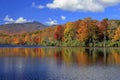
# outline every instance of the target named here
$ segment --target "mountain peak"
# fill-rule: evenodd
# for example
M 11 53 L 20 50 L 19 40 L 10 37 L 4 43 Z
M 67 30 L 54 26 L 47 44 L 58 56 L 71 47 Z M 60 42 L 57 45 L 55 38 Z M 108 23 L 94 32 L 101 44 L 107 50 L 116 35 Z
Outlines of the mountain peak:
M 14 23 L 8 24 L 0 25 L 0 33 L 11 34 L 21 34 L 30 32 L 43 29 L 47 27 L 48 26 L 46 26 L 43 24 L 37 21 L 32 21 L 34 22 L 20 23 Z

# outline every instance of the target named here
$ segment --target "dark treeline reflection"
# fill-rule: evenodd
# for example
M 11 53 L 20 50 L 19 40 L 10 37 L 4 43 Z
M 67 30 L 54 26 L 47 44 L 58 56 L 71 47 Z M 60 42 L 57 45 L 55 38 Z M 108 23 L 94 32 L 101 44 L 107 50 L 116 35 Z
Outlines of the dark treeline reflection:
M 69 64 L 85 65 L 96 64 L 100 64 L 98 65 L 105 64 L 118 64 L 119 66 L 120 62 L 120 51 L 119 49 L 105 48 L 1 48 L 0 51 L 0 57 L 24 57 L 39 58 L 53 58 L 56 62 L 61 61 L 62 63 Z

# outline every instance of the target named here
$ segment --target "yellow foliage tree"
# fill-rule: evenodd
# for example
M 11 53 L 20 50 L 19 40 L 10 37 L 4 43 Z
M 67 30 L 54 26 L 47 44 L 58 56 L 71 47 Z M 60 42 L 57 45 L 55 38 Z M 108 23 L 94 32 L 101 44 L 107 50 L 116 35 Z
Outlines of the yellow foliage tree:
M 66 27 L 64 31 L 64 41 L 67 42 L 73 40 L 74 40 L 75 36 L 75 28 L 74 23 L 70 22 L 66 24 Z
M 112 40 L 119 41 L 120 39 L 120 27 L 116 29 L 115 32 L 114 39 Z

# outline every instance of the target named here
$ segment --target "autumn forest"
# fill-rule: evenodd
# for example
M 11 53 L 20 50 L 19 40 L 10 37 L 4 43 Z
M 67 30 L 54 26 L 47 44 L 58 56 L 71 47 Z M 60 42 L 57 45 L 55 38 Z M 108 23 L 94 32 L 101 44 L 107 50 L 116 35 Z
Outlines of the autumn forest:
M 23 34 L 10 35 L 8 34 L 0 34 L 0 44 L 18 45 L 32 45 L 49 46 L 74 46 L 91 47 L 120 47 L 120 20 L 109 20 L 106 18 L 100 21 L 91 19 L 90 17 L 86 18 L 82 19 L 84 20 L 78 20 L 74 22 L 69 22 L 63 25 L 57 25 L 53 27 L 47 27 L 47 28 L 35 31 Z

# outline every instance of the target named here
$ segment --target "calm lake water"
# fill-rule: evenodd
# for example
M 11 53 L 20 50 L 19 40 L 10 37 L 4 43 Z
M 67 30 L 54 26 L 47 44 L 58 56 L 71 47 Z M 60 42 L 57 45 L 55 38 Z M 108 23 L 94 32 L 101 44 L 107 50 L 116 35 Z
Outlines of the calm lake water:
M 85 48 L 0 48 L 0 80 L 120 80 L 120 50 L 119 48 L 115 49 L 109 48 Z

